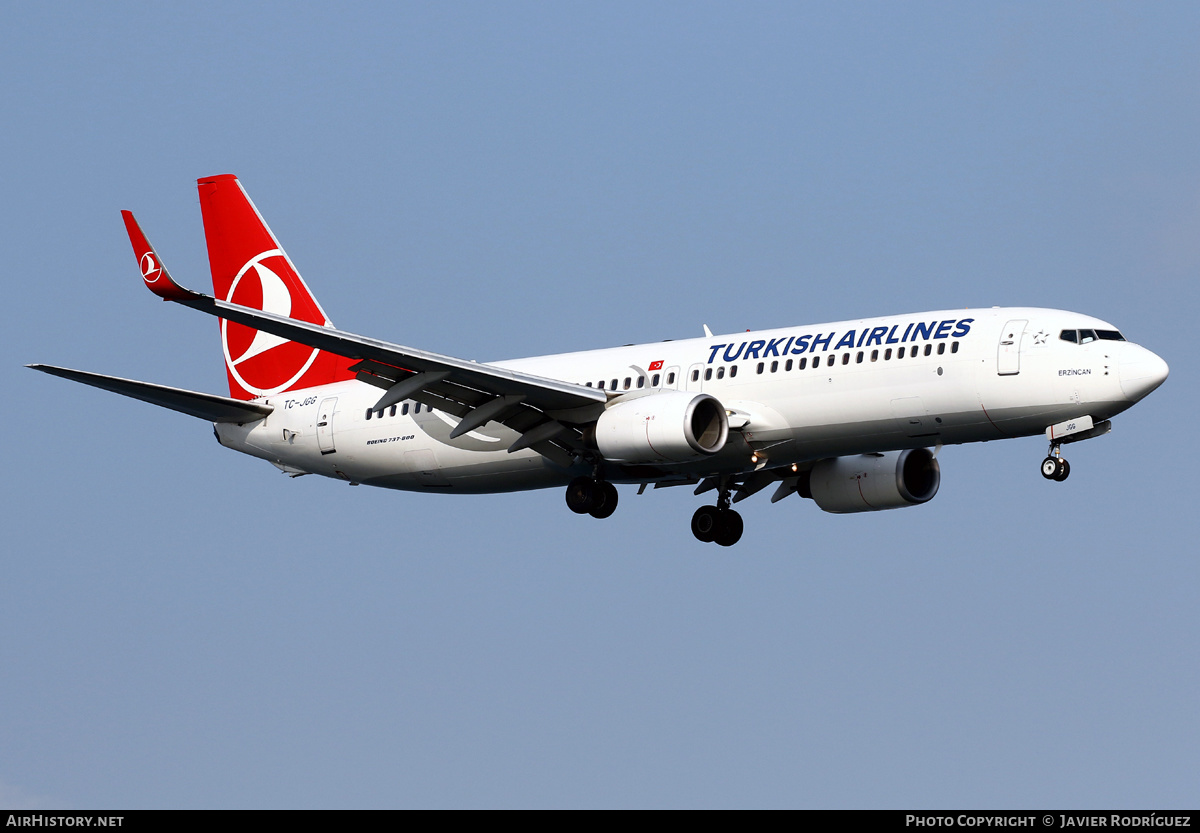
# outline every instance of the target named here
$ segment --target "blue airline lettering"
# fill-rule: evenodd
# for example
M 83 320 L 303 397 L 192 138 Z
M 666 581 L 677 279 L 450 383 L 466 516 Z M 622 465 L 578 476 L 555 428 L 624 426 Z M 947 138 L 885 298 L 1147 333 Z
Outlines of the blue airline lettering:
M 928 322 L 913 322 L 908 324 L 900 338 L 895 338 L 899 324 L 849 330 L 833 345 L 833 349 L 869 347 L 934 339 L 961 338 L 969 334 L 974 318 Z M 708 364 L 714 363 L 720 353 L 724 362 L 734 362 L 740 358 L 748 360 L 816 352 L 819 348 L 824 352 L 828 352 L 837 334 L 835 330 L 826 335 L 806 334 L 749 341 L 711 345 Z
M 835 350 L 840 349 L 844 346 L 852 349 L 855 345 L 856 330 L 850 329 L 839 341 L 835 346 Z

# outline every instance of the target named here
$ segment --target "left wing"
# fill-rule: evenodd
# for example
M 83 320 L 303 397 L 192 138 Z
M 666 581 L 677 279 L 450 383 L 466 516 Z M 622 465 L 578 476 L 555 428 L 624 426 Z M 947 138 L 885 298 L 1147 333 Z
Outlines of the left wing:
M 360 380 L 386 390 L 374 407 L 380 409 L 409 398 L 462 418 L 450 437 L 457 437 L 489 421 L 499 421 L 523 435 L 509 448 L 510 452 L 530 447 L 562 465 L 570 464 L 573 453 L 584 447 L 577 426 L 597 420 L 608 398 L 606 393 L 597 389 L 416 349 L 234 304 L 183 287 L 171 277 L 130 212 L 121 212 L 148 288 L 157 295 L 208 314 L 357 361 L 352 367 Z

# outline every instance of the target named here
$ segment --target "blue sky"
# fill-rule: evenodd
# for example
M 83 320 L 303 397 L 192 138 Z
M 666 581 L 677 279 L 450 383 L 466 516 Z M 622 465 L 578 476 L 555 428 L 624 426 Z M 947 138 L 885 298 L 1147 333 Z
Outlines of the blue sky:
M 0 805 L 43 808 L 433 806 L 1194 807 L 1200 761 L 1196 449 L 1187 420 L 1197 411 L 1195 342 L 1200 233 L 1200 9 L 1193 4 L 708 3 L 302 4 L 44 4 L 8 6 L 0 32 L 6 310 L 3 343 L 9 465 L 3 484 L 4 576 L 0 599 Z M 700 500 L 685 489 L 622 493 L 619 511 L 604 523 L 570 514 L 559 491 L 461 498 L 382 492 L 309 477 L 290 481 L 268 465 L 218 448 L 205 423 L 22 369 L 39 361 L 224 393 L 216 324 L 144 291 L 117 212 L 132 208 L 174 274 L 196 286 L 209 281 L 194 179 L 236 172 L 337 326 L 479 361 L 741 330 L 940 308 L 1043 304 L 1106 318 L 1171 363 L 1168 384 L 1115 422 L 1112 435 L 1070 448 L 1071 480 L 1047 484 L 1036 471 L 1046 447 L 1037 438 L 944 449 L 940 495 L 919 509 L 834 517 L 799 499 L 743 502 L 747 534 L 732 552 L 695 543 L 686 526 Z

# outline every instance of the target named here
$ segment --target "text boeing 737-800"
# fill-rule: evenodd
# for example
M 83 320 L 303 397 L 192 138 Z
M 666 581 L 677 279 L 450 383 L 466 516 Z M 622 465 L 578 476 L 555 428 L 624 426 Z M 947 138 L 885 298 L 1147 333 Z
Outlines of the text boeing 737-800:
M 797 493 L 829 512 L 846 513 L 906 507 L 933 499 L 941 479 L 935 451 L 945 445 L 1046 434 L 1050 449 L 1040 468 L 1047 479 L 1063 481 L 1070 472 L 1060 446 L 1107 433 L 1111 419 L 1163 384 L 1169 369 L 1158 355 L 1128 341 L 1109 323 L 1078 313 L 1034 308 L 939 311 L 736 334 L 630 346 L 480 364 L 336 330 L 234 175 L 220 175 L 198 181 L 214 290 L 213 297 L 184 288 L 173 279 L 129 212 L 122 213 L 145 284 L 156 295 L 218 317 L 231 396 L 212 395 L 46 365 L 31 367 L 212 421 L 220 444 L 269 461 L 291 477 L 310 473 L 385 488 L 455 493 L 501 492 L 566 485 L 566 503 L 575 512 L 605 519 L 617 508 L 616 483 L 663 486 L 694 483 L 696 494 L 715 490 L 717 503 L 697 509 L 691 524 L 696 539 L 730 546 L 742 535 L 742 519 L 730 505 L 774 485 L 773 502 Z

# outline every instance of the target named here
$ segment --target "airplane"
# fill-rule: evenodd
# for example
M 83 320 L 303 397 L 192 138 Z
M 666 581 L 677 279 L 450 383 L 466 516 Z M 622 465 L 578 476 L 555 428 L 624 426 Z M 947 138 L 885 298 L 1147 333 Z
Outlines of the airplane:
M 220 445 L 270 462 L 290 477 L 315 474 L 357 484 L 421 492 L 494 493 L 565 486 L 569 510 L 603 520 L 613 514 L 619 500 L 615 484 L 662 487 L 690 485 L 717 498 L 694 512 L 690 531 L 701 542 L 732 546 L 742 537 L 744 522 L 732 505 L 773 485 L 772 503 L 797 494 L 829 513 L 852 513 L 918 506 L 934 498 L 941 482 L 937 455 L 943 446 L 1044 434 L 1050 447 L 1040 469 L 1046 480 L 1064 481 L 1071 471 L 1061 446 L 1106 434 L 1116 416 L 1155 390 L 1168 377 L 1168 363 L 1103 320 L 1068 311 L 1027 307 L 924 312 L 732 334 L 685 339 L 481 364 L 336 330 L 236 177 L 226 174 L 197 180 L 214 292 L 210 297 L 175 281 L 129 211 L 121 212 L 145 285 L 158 297 L 218 317 L 230 395 L 226 397 L 37 363 L 28 367 L 211 421 Z

